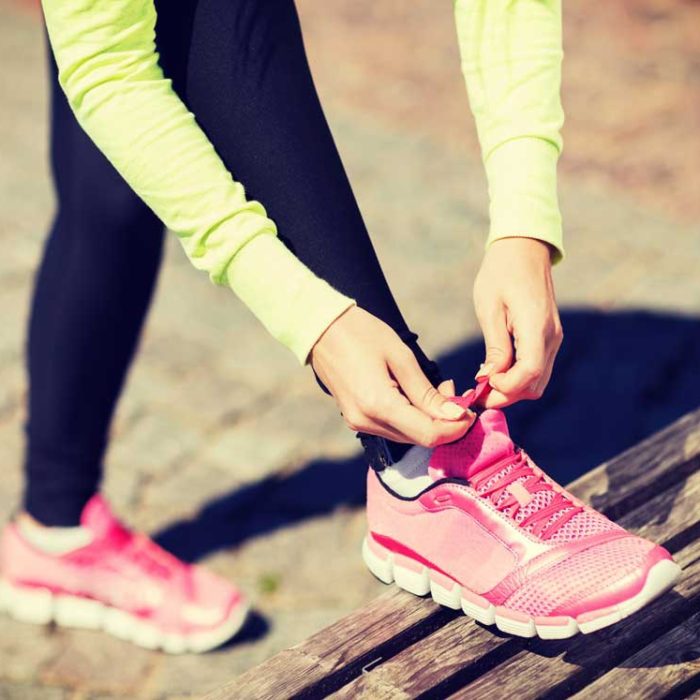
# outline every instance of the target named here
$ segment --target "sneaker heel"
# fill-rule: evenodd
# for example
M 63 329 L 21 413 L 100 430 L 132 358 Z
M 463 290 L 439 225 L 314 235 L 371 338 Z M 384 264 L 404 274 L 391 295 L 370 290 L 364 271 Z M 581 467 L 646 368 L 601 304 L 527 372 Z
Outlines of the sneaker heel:
M 18 621 L 35 624 L 47 624 L 53 620 L 53 594 L 47 589 L 38 588 L 34 589 L 14 585 L 3 579 L 0 583 L 0 608 L 7 612 L 10 616 Z
M 386 584 L 391 584 L 394 580 L 392 557 L 391 553 L 375 542 L 371 546 L 368 540 L 369 535 L 363 540 L 362 551 L 362 556 L 365 563 L 372 574 L 381 581 Z

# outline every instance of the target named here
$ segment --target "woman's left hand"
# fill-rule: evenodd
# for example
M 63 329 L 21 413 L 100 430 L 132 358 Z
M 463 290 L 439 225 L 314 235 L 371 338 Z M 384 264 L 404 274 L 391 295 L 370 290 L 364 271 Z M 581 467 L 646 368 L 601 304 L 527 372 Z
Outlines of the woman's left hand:
M 537 399 L 542 395 L 550 379 L 555 358 L 563 339 L 562 329 L 556 303 L 551 272 L 551 257 L 549 245 L 533 238 L 504 238 L 493 242 L 486 252 L 474 285 L 474 301 L 476 313 L 484 335 L 486 350 L 485 360 L 475 378 L 488 377 L 492 389 L 485 402 L 487 407 L 500 408 L 524 399 Z

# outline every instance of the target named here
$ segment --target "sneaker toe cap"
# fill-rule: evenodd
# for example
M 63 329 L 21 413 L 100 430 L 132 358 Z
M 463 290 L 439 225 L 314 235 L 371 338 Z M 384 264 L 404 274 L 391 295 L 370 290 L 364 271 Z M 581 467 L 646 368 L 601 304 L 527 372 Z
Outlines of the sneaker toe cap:
M 672 561 L 671 555 L 664 549 L 644 539 L 631 535 L 581 551 L 525 582 L 506 602 L 507 606 L 533 616 L 564 616 L 576 617 L 594 610 L 611 607 L 633 598 L 640 593 L 646 582 L 650 571 L 659 561 Z
M 236 608 L 245 604 L 243 595 L 233 584 L 204 568 L 195 566 L 192 570 L 192 580 L 191 593 L 182 608 L 181 614 L 185 622 L 196 627 L 205 628 L 215 626 L 229 617 Z

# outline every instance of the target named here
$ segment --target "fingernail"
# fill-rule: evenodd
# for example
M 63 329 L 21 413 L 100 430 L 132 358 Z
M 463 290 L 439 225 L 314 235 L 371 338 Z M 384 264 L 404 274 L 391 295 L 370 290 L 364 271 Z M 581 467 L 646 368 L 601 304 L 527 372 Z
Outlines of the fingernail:
M 487 377 L 493 370 L 493 363 L 482 363 L 479 370 L 475 376 L 476 380 Z
M 442 405 L 441 410 L 442 414 L 447 418 L 452 419 L 458 419 L 463 417 L 465 413 L 465 409 L 452 402 L 447 402 Z
M 453 380 L 445 380 L 438 386 L 438 390 L 441 395 L 445 397 L 450 398 L 455 396 L 455 384 Z

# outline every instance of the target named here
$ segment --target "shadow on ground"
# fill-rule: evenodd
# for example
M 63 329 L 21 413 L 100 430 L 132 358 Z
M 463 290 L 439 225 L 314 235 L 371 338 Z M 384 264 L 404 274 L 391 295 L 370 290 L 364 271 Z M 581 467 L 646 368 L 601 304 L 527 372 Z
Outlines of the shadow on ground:
M 561 314 L 566 336 L 550 386 L 541 401 L 522 403 L 507 410 L 514 440 L 519 443 L 560 482 L 568 482 L 700 405 L 700 321 L 696 318 L 645 312 L 604 313 L 590 310 L 569 310 Z M 193 520 L 175 522 L 156 537 L 162 545 L 184 559 L 192 561 L 295 522 L 330 512 L 339 506 L 360 506 L 364 500 L 365 467 L 360 456 L 345 461 L 314 461 L 292 475 L 268 478 L 221 496 L 207 504 Z M 471 377 L 482 358 L 481 340 L 467 342 L 439 359 L 446 377 Z

